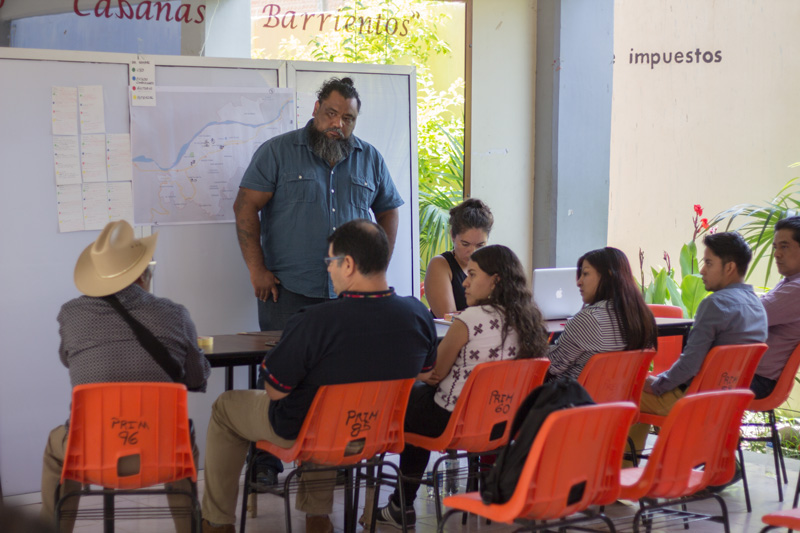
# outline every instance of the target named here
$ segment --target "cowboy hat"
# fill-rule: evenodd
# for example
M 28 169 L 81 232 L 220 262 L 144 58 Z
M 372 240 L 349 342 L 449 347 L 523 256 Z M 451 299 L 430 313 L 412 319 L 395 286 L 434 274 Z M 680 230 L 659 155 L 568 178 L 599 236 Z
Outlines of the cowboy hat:
M 157 234 L 139 239 L 135 239 L 133 229 L 128 222 L 122 220 L 108 223 L 95 242 L 87 247 L 80 255 L 74 270 L 74 281 L 77 288 L 86 295 L 97 297 L 113 294 L 127 287 L 136 281 L 146 269 L 153 256 L 156 244 Z

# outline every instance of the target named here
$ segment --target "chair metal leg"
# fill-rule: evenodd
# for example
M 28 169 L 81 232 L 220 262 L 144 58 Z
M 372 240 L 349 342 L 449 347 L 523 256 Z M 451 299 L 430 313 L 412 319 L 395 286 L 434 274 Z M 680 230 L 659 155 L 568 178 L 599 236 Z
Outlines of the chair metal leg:
M 742 480 L 744 489 L 746 504 L 746 508 L 748 513 L 752 512 L 751 502 L 745 464 L 743 454 L 741 447 L 741 438 L 737 447 L 738 455 L 742 472 Z
M 730 533 L 729 515 L 728 514 L 727 506 L 723 498 L 715 494 L 714 493 L 713 497 L 719 504 L 722 512 L 721 517 L 723 521 L 724 529 L 725 533 Z
M 773 453 L 776 453 L 779 458 L 780 466 L 780 470 L 783 475 L 783 483 L 788 483 L 788 478 L 786 470 L 781 446 L 780 445 L 780 435 L 777 429 L 777 422 L 774 411 L 773 409 L 764 413 L 768 419 L 767 425 L 771 428 L 771 436 L 773 443 Z M 777 466 L 776 468 L 776 475 L 777 473 Z
M 291 533 L 291 501 L 289 489 L 290 489 L 290 482 L 292 478 L 298 474 L 302 467 L 299 467 L 289 472 L 289 473 L 286 477 L 284 484 L 284 495 L 285 513 L 285 517 L 286 533 Z
M 354 472 L 352 468 L 346 468 L 346 478 L 344 490 L 344 503 L 345 507 L 344 512 L 344 529 L 345 533 L 354 533 L 356 520 L 355 517 L 356 502 L 354 500 L 354 494 L 355 490 L 354 481 Z
M 478 480 L 477 475 L 478 466 L 477 466 L 479 459 L 477 456 L 473 457 L 471 456 L 467 458 L 468 466 L 466 492 L 471 492 L 478 489 Z M 468 513 L 463 513 L 462 518 L 462 526 L 467 524 L 468 517 Z
M 443 533 L 445 523 L 452 515 L 458 512 L 463 512 L 455 509 L 449 509 L 444 515 L 441 520 L 437 520 L 437 533 Z
M 432 475 L 433 479 L 435 511 L 436 513 L 437 523 L 440 523 L 442 519 L 442 512 L 441 493 L 440 480 L 438 474 L 438 467 L 447 457 L 445 454 L 436 460 L 432 468 Z
M 382 459 L 377 468 L 377 470 L 374 485 L 374 490 L 372 498 L 371 507 L 370 524 L 369 529 L 370 533 L 374 533 L 377 522 L 378 506 L 380 497 L 380 492 L 382 481 L 383 468 L 384 464 Z M 400 485 L 402 480 L 398 478 L 397 482 L 400 487 L 399 493 L 400 491 L 402 494 L 402 485 Z M 404 501 L 403 497 L 400 501 Z
M 248 463 L 245 472 L 245 479 L 243 489 L 240 522 L 240 533 L 245 533 L 247 512 L 247 502 L 250 491 L 250 479 L 254 469 L 255 461 L 250 460 Z M 253 455 L 253 448 L 251 444 L 251 458 Z
M 114 533 L 114 496 L 113 491 L 105 490 L 103 496 L 104 533 Z
M 779 500 L 781 503 L 783 500 L 783 493 L 782 484 L 784 483 L 788 483 L 783 457 L 779 433 L 777 429 L 776 418 L 773 409 L 768 414 L 770 428 L 773 448 L 773 455 L 775 463 L 776 474 L 776 478 L 778 486 Z M 783 473 L 783 483 L 781 481 L 782 475 Z
M 191 501 L 192 508 L 191 531 L 194 533 L 201 533 L 202 525 L 202 520 L 201 511 L 198 499 L 197 488 L 197 484 L 193 481 L 191 485 L 192 503 Z
M 800 497 L 800 473 L 798 476 L 798 480 L 795 491 L 792 508 L 797 508 L 798 506 L 798 500 Z

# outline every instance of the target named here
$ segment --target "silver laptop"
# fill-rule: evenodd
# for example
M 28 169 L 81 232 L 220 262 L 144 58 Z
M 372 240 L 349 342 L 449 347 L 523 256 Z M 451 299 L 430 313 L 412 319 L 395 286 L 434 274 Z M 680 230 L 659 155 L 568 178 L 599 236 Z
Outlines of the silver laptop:
M 545 320 L 565 319 L 575 315 L 583 306 L 582 298 L 576 284 L 576 268 L 555 268 L 535 269 L 533 273 L 532 287 L 533 297 Z

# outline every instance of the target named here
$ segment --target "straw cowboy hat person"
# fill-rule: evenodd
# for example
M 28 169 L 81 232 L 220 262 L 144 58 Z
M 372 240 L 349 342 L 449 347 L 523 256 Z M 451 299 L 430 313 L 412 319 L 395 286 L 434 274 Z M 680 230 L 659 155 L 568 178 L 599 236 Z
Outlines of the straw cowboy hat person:
M 121 220 L 106 225 L 96 241 L 84 250 L 77 261 L 74 272 L 74 281 L 77 288 L 86 295 L 96 297 L 111 295 L 137 282 L 147 291 L 152 274 L 148 268 L 156 248 L 157 234 L 139 239 L 135 238 L 133 229 L 128 222 Z

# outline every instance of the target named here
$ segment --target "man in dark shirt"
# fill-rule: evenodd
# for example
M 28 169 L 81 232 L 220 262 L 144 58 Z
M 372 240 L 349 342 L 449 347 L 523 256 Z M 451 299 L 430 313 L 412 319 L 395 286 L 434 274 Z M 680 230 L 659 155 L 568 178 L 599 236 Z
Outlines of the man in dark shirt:
M 416 298 L 397 296 L 387 283 L 386 274 L 390 256 L 389 242 L 383 229 L 370 221 L 359 219 L 341 225 L 328 239 L 328 271 L 339 298 L 332 302 L 306 307 L 289 319 L 280 342 L 266 357 L 261 369 L 266 390 L 242 390 L 225 392 L 214 404 L 206 443 L 205 489 L 203 500 L 203 533 L 218 532 L 233 533 L 239 480 L 249 443 L 258 440 L 268 440 L 280 446 L 289 447 L 297 436 L 318 388 L 322 385 L 411 378 L 430 371 L 435 363 L 436 333 L 430 313 Z M 302 475 L 295 507 L 307 513 L 306 532 L 331 532 L 333 527 L 327 515 L 331 512 L 335 472 L 306 472 Z M 307 491 L 306 484 L 317 488 Z

